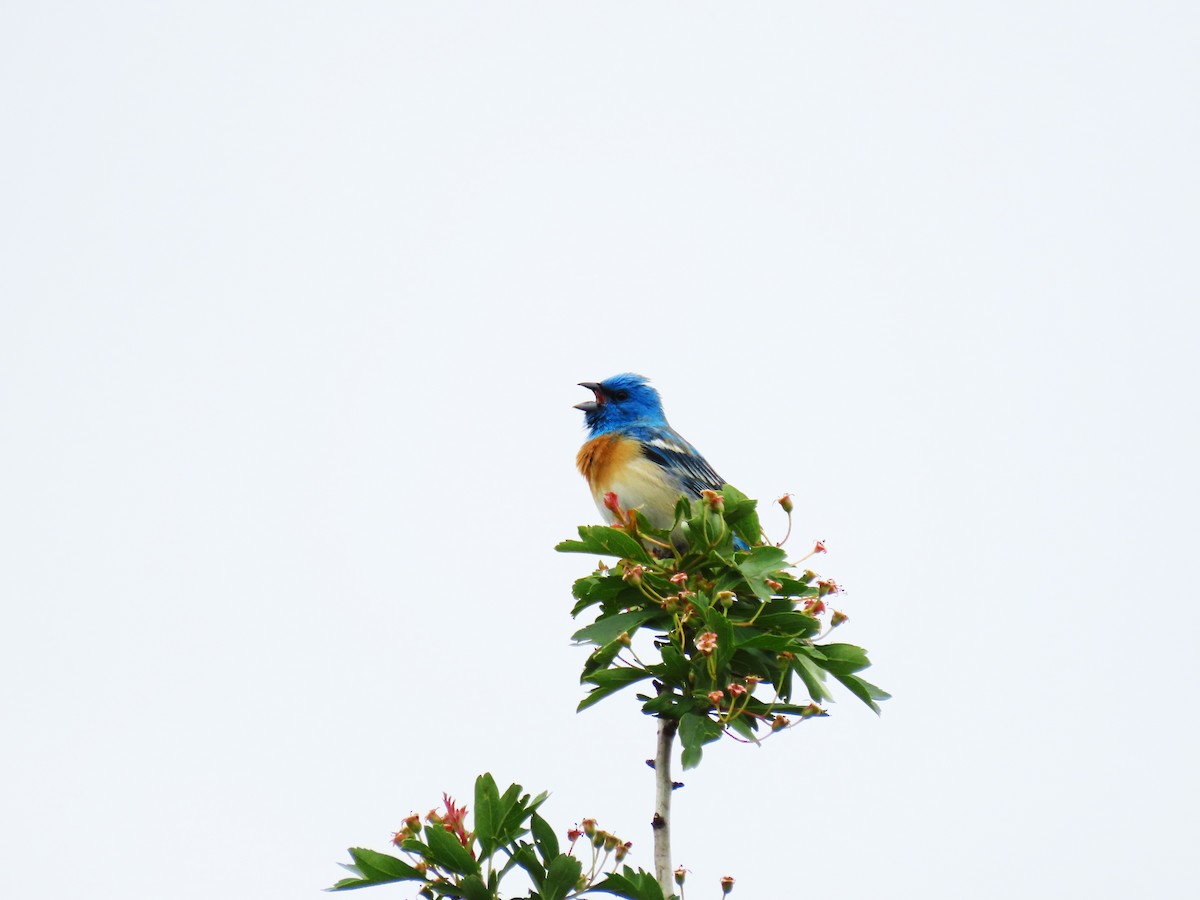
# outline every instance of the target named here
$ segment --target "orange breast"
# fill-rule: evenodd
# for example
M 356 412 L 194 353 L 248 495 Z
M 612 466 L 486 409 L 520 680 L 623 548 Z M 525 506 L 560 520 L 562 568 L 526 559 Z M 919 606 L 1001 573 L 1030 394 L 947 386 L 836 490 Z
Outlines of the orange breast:
M 577 467 L 587 481 L 594 494 L 598 495 L 608 488 L 618 473 L 627 465 L 639 456 L 641 452 L 640 446 L 637 442 L 613 433 L 598 436 L 585 443 L 577 454 Z

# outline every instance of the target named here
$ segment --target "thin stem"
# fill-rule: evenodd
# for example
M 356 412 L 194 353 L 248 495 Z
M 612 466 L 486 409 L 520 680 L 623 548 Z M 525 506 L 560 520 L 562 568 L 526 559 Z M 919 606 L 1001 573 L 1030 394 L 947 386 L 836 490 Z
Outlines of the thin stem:
M 665 897 L 670 898 L 674 893 L 674 886 L 670 837 L 670 808 L 673 783 L 670 770 L 673 739 L 678 727 L 678 720 L 661 718 L 658 725 L 658 737 L 655 764 L 656 799 L 654 817 L 652 823 L 654 835 L 654 856 L 656 876 Z
M 664 605 L 665 599 L 659 595 L 639 580 L 636 585 L 640 592 L 648 599 L 658 605 Z
M 781 546 L 786 543 L 790 536 L 792 528 L 792 515 L 789 511 L 787 514 L 787 530 L 784 537 L 776 546 Z
M 638 531 L 636 538 L 640 539 L 645 542 L 653 544 L 664 549 L 673 549 L 673 545 L 663 542 L 642 533 Z

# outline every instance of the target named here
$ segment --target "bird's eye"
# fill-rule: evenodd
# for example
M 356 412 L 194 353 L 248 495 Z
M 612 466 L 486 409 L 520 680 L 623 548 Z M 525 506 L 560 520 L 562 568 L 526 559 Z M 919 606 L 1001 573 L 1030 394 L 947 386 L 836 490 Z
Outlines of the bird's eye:
M 626 390 L 617 390 L 612 395 L 613 399 L 618 402 L 623 402 L 629 399 L 629 392 Z

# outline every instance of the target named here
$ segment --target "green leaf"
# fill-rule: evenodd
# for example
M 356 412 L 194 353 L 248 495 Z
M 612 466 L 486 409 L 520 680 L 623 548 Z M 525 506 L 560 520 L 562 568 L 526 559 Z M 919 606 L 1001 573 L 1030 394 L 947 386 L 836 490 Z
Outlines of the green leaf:
M 620 668 L 598 671 L 586 675 L 584 680 L 597 686 L 577 705 L 577 713 L 597 703 L 606 697 L 634 683 L 652 677 L 652 673 L 645 670 L 633 668 Z
M 584 667 L 581 676 L 581 682 L 586 682 L 589 676 L 599 670 L 603 670 L 608 668 L 625 647 L 623 643 L 615 640 L 607 644 L 597 648 L 585 661 Z
M 662 529 L 653 527 L 653 525 L 640 509 L 631 510 L 636 517 L 637 525 L 637 530 L 639 534 L 651 537 L 664 542 L 669 542 L 671 533 L 673 528 Z
M 841 643 L 834 644 L 823 644 L 816 646 L 824 660 L 818 659 L 818 664 L 835 675 L 844 674 L 851 674 L 871 665 L 865 651 L 861 648 L 853 645 Z
M 551 826 L 540 815 L 533 813 L 530 821 L 531 829 L 537 849 L 544 863 L 548 863 L 551 859 L 559 855 L 559 846 L 556 834 Z
M 875 701 L 890 699 L 891 695 L 853 674 L 840 674 L 833 672 L 834 677 L 845 686 L 876 713 L 881 713 L 881 709 Z
M 342 890 L 379 884 L 410 880 L 425 881 L 424 876 L 416 869 L 396 857 L 363 848 L 351 848 L 349 852 L 354 862 L 353 871 L 357 871 L 360 877 L 356 878 L 343 879 L 334 885 L 334 890 Z
M 778 571 L 786 566 L 786 553 L 782 548 L 771 546 L 760 546 L 743 552 L 736 563 L 736 568 L 745 575 L 752 575 L 756 576 L 770 574 Z
M 479 875 L 469 875 L 460 880 L 457 886 L 458 890 L 457 896 L 461 897 L 465 900 L 494 900 L 494 895 L 487 887 Z M 442 888 L 443 894 L 447 892 Z
M 867 690 L 870 697 L 875 700 L 884 701 L 891 699 L 892 695 L 886 691 L 867 681 L 860 676 L 856 675 L 855 677 Z
M 758 546 L 743 554 L 738 554 L 742 558 L 736 562 L 736 567 L 742 574 L 750 588 L 761 599 L 768 600 L 773 596 L 774 590 L 766 584 L 766 577 L 777 572 L 786 565 L 786 554 L 781 548 L 770 546 Z
M 661 648 L 662 666 L 655 667 L 657 675 L 667 684 L 682 688 L 686 685 L 691 669 L 686 659 L 674 644 L 667 644 Z
M 820 622 L 815 618 L 799 611 L 788 609 L 782 609 L 765 612 L 755 620 L 755 626 L 764 629 L 790 635 L 795 638 L 807 638 L 816 634 L 820 629 Z
M 524 801 L 524 807 L 527 812 L 531 812 L 535 811 L 547 800 L 550 795 L 549 791 L 543 791 L 530 800 L 527 794 Z
M 797 652 L 793 661 L 793 669 L 803 682 L 810 697 L 816 703 L 833 699 L 832 696 L 824 686 L 824 673 L 811 658 L 802 652 Z
M 693 700 L 672 692 L 666 692 L 650 697 L 640 694 L 637 696 L 644 701 L 643 710 L 644 714 L 667 718 L 677 719 L 694 709 L 695 704 Z
M 692 501 L 688 495 L 682 494 L 676 502 L 674 512 L 674 518 L 672 532 L 680 526 L 692 514 Z
M 385 879 L 389 881 L 400 880 L 424 880 L 424 876 L 418 870 L 394 856 L 362 848 L 353 848 L 350 852 L 357 868 L 366 876 L 376 880 Z
M 499 811 L 497 831 L 497 845 L 503 847 L 508 846 L 526 831 L 525 822 L 529 815 L 548 796 L 544 793 L 530 803 L 528 795 L 522 795 L 522 787 L 518 784 L 511 784 L 500 798 L 498 807 Z
M 792 684 L 794 671 L 791 665 L 782 665 L 778 667 L 778 673 L 774 679 L 775 685 L 780 698 L 784 701 L 790 701 L 792 694 Z
M 819 589 L 814 585 L 810 585 L 806 581 L 795 578 L 785 572 L 780 572 L 774 578 L 782 585 L 779 594 L 790 597 L 799 598 L 816 597 L 819 593 Z
M 659 608 L 632 611 L 610 615 L 603 615 L 592 624 L 581 629 L 572 636 L 572 640 L 577 643 L 590 643 L 601 645 L 610 643 L 623 633 L 631 634 L 642 624 L 664 614 Z
M 481 849 L 481 859 L 489 859 L 497 848 L 496 832 L 500 795 L 495 781 L 490 773 L 484 773 L 476 778 L 474 801 L 474 830 Z
M 542 864 L 538 861 L 533 849 L 528 843 L 520 842 L 518 849 L 514 852 L 510 861 L 502 872 L 507 872 L 513 863 L 519 866 L 528 874 L 536 889 L 541 891 L 546 875 L 546 871 Z
M 541 891 L 543 900 L 563 900 L 574 888 L 581 874 L 581 863 L 577 858 L 564 854 L 560 854 L 551 860 L 547 868 L 546 875 Z
M 611 611 L 643 602 L 645 598 L 635 586 L 625 581 L 619 574 L 612 573 L 604 575 L 594 575 L 579 579 L 573 585 L 572 592 L 579 602 L 573 608 L 571 615 L 574 617 L 591 606 L 598 604 L 606 611 Z
M 424 835 L 430 861 L 449 872 L 465 875 L 480 873 L 480 866 L 458 839 L 439 825 L 425 825 Z
M 563 541 L 554 548 L 560 552 L 575 552 L 629 559 L 646 564 L 653 564 L 653 560 L 642 545 L 628 535 L 610 526 L 599 525 L 595 526 L 579 526 L 580 541 Z
M 640 869 L 636 871 L 626 865 L 622 874 L 614 873 L 592 887 L 591 891 L 608 893 L 634 900 L 665 900 L 661 888 L 653 874 Z
M 758 515 L 756 511 L 757 501 L 749 498 L 731 485 L 727 484 L 721 490 L 725 507 L 724 516 L 731 529 L 744 541 L 752 547 L 762 541 L 762 533 Z
M 684 769 L 696 768 L 701 759 L 703 745 L 718 740 L 722 732 L 722 725 L 708 716 L 695 713 L 687 713 L 680 719 L 679 736 L 683 746 L 682 763 Z

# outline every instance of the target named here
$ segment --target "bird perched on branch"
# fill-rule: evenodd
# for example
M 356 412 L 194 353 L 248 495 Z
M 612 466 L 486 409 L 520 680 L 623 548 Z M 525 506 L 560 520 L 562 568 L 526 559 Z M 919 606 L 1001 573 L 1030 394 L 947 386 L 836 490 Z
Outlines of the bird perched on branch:
M 610 524 L 617 521 L 617 512 L 604 502 L 607 494 L 615 494 L 621 509 L 638 508 L 655 528 L 668 528 L 673 524 L 675 504 L 683 493 L 695 498 L 704 490 L 719 490 L 726 484 L 697 450 L 669 426 L 664 416 L 659 394 L 643 376 L 625 372 L 598 383 L 588 382 L 579 385 L 594 392 L 594 399 L 574 406 L 584 412 L 589 436 L 577 455 L 577 466 L 588 483 L 598 508 Z

